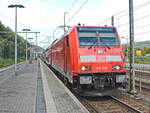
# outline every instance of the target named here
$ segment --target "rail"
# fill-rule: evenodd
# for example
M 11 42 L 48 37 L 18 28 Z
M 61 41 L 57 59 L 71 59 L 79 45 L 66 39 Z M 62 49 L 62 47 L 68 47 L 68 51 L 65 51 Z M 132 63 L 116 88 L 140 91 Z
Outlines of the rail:
M 81 102 L 90 112 L 95 113 L 103 113 L 107 112 L 111 113 L 116 112 L 120 112 L 122 113 L 122 109 L 124 113 L 126 113 L 130 111 L 132 112 L 139 113 L 144 113 L 144 112 L 139 110 L 136 108 L 135 108 L 132 106 L 124 102 L 123 102 L 115 97 L 113 96 L 109 96 L 109 98 L 106 98 L 104 97 L 100 99 L 100 98 L 92 100 L 92 101 L 88 99 L 78 98 Z M 115 101 L 112 101 L 113 100 Z
M 110 97 L 112 98 L 118 102 L 126 106 L 134 111 L 138 113 L 145 113 L 137 109 L 126 103 L 120 100 L 113 96 Z

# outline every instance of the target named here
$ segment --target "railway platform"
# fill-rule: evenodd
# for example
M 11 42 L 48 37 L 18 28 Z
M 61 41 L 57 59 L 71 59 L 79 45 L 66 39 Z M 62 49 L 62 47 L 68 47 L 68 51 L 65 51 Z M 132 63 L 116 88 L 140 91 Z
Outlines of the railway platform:
M 44 87 L 44 91 L 46 92 L 44 92 L 46 99 L 46 104 L 48 113 L 90 113 L 87 110 L 76 98 L 64 85 L 54 74 L 41 60 L 40 64 L 41 62 L 41 70 L 43 81 Z
M 39 61 L 34 61 L 30 64 L 26 65 L 26 63 L 22 63 L 21 65 L 17 66 L 17 75 L 14 74 L 14 70 L 12 65 L 12 70 L 11 68 L 6 70 L 4 68 L 0 73 L 0 79 L 1 77 L 0 84 L 0 113 L 88 113 L 88 112 L 83 106 L 70 92 L 53 73 L 42 61 L 38 60 Z

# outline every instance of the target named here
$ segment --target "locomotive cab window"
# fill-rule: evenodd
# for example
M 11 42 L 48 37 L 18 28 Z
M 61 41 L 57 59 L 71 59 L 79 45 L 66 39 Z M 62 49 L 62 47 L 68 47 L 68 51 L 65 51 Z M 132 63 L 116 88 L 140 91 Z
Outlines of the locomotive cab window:
M 79 30 L 78 31 L 79 45 L 82 46 L 119 46 L 118 38 L 116 34 L 116 32 L 114 28 L 96 28 L 92 27 L 94 28 L 88 27 L 81 27 L 77 29 Z M 81 29 L 82 28 L 84 29 Z

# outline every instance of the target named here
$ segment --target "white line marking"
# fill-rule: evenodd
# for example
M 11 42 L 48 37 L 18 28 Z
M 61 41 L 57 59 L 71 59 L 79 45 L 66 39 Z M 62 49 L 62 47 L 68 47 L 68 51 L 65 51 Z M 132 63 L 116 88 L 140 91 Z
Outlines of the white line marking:
M 41 63 L 41 59 L 40 62 L 40 66 L 41 70 L 42 80 L 43 81 L 42 84 L 43 82 L 44 94 L 46 105 L 47 113 L 57 113 L 57 110 L 53 99 L 51 93 L 50 89 L 49 89 L 48 85 L 44 72 L 43 68 L 43 64 Z

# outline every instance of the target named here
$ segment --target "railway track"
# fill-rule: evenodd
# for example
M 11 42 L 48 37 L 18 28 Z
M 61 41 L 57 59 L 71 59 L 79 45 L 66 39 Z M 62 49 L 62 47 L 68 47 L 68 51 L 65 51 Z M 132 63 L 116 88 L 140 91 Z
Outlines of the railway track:
M 122 95 L 120 95 L 116 97 L 112 96 L 106 97 L 90 98 L 84 98 L 80 97 L 74 93 L 74 94 L 84 106 L 88 109 L 90 113 L 150 113 L 149 110 L 150 112 L 150 105 L 145 105 L 141 99 L 141 102 L 138 101 L 140 100 L 134 100 L 134 98 L 131 102 L 131 99 L 129 95 L 128 94 Z
M 142 68 L 138 67 L 140 68 L 135 69 L 135 84 L 137 92 L 146 96 L 146 97 L 150 97 L 150 71 L 146 68 L 144 68 L 140 67 Z M 127 70 L 127 80 L 129 77 L 129 73 Z
M 81 99 L 81 98 L 79 99 L 84 106 L 88 109 L 90 113 L 149 113 L 147 109 L 149 108 L 145 109 L 142 105 L 142 108 L 141 106 L 137 108 L 137 107 L 134 106 L 129 104 L 130 103 L 125 102 L 120 99 L 116 98 L 118 97 L 111 96 L 110 97 L 96 98 L 92 99 L 94 98 L 90 99 Z M 143 110 L 144 109 L 146 110 Z
M 138 98 L 135 96 L 131 95 L 127 93 L 123 94 L 116 96 L 116 98 L 122 101 L 127 104 L 128 104 L 133 107 L 139 110 L 139 111 L 143 111 L 143 113 L 150 113 L 150 103 L 146 103 L 148 102 L 141 100 L 143 99 Z

